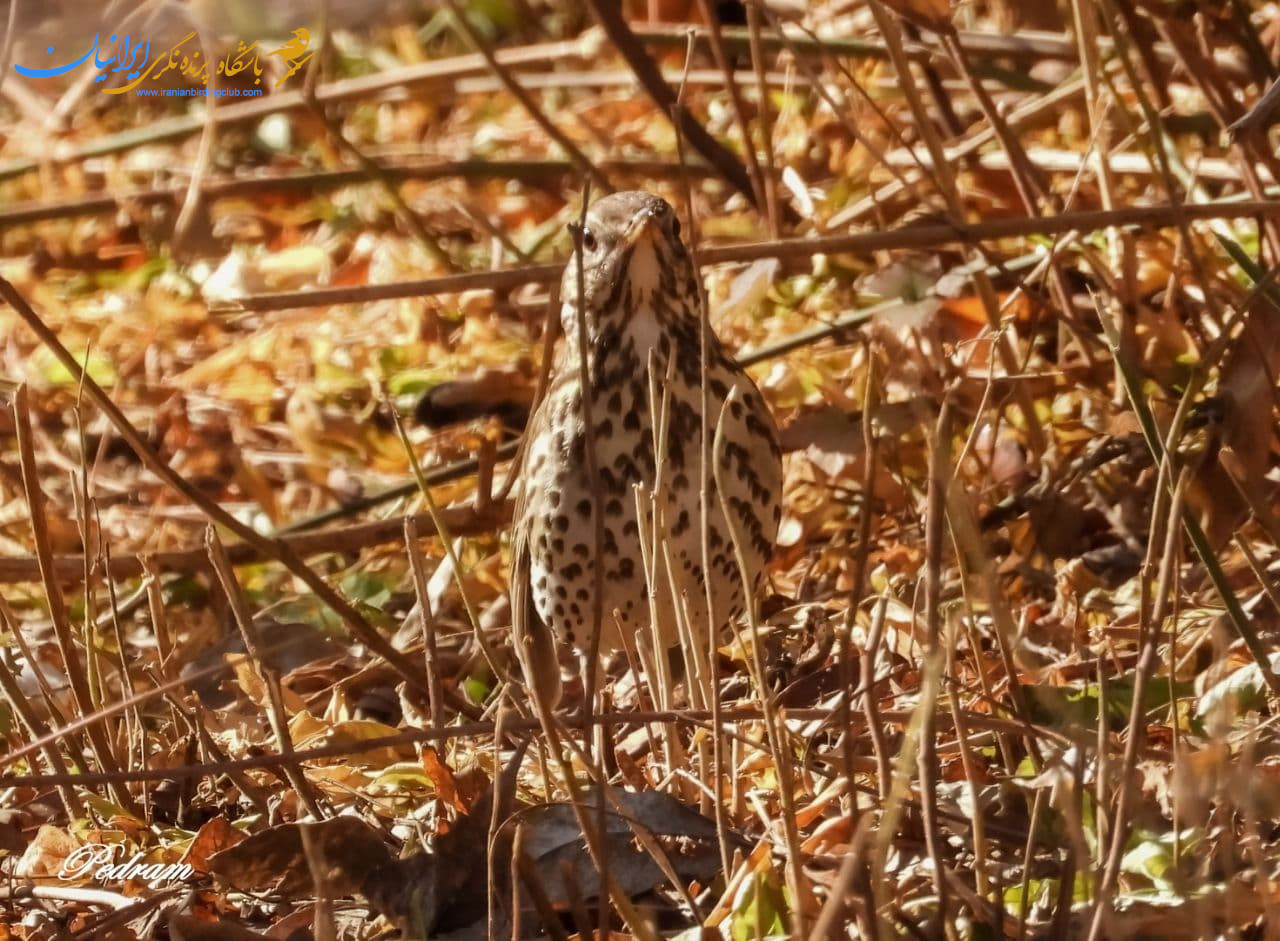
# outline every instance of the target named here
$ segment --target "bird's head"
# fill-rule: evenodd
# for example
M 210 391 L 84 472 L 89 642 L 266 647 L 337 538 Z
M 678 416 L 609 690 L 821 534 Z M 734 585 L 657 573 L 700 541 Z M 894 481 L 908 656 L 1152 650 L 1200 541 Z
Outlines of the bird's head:
M 647 311 L 662 319 L 690 315 L 697 310 L 696 289 L 690 255 L 680 238 L 680 223 L 673 208 L 661 197 L 637 191 L 612 194 L 593 203 L 582 226 L 571 226 L 576 242 L 574 254 L 566 268 L 562 283 L 563 316 L 566 333 L 577 329 L 573 320 L 578 304 L 578 259 L 582 265 L 582 297 L 587 313 L 588 336 L 595 339 L 604 321 L 619 317 L 628 318 Z

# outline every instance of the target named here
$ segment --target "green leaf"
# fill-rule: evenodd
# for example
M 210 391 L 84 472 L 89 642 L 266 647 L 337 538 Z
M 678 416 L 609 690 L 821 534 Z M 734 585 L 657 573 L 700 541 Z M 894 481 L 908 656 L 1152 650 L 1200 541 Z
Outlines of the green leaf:
M 341 582 L 342 592 L 352 599 L 379 610 L 385 607 L 392 596 L 395 582 L 385 573 L 356 572 L 345 577 Z
M 463 682 L 463 691 L 470 700 L 477 704 L 482 704 L 488 697 L 493 687 L 487 677 L 472 675 Z
M 1046 879 L 1029 879 L 1026 886 L 1026 910 L 1030 911 L 1035 905 L 1045 909 L 1050 906 L 1058 890 L 1059 880 L 1050 878 Z M 1005 889 L 1003 896 L 1006 908 L 1011 912 L 1016 913 L 1021 912 L 1024 898 L 1022 884 L 1016 884 Z
M 88 374 L 94 381 L 104 388 L 110 388 L 116 384 L 118 376 L 113 364 L 102 354 L 95 350 L 73 353 L 75 360 Z M 64 364 L 42 347 L 33 353 L 32 357 L 36 370 L 48 384 L 56 386 L 74 385 L 79 381 Z
M 775 874 L 770 870 L 765 872 L 756 873 L 743 895 L 731 921 L 731 936 L 734 941 L 751 941 L 756 938 L 788 935 L 787 916 L 789 908 L 781 885 Z
M 1025 687 L 1034 720 L 1047 726 L 1079 728 L 1097 727 L 1101 698 L 1098 684 L 1091 683 L 1081 687 L 1062 687 L 1043 684 Z M 1133 701 L 1135 673 L 1106 679 L 1106 705 L 1108 725 L 1117 726 L 1127 723 Z M 1171 688 L 1167 678 L 1161 677 L 1157 681 L 1148 683 L 1145 690 L 1143 706 L 1145 713 L 1167 708 L 1171 702 Z M 1177 681 L 1172 686 L 1172 694 L 1180 699 L 1194 695 L 1194 684 L 1189 681 Z
M 1137 830 L 1130 836 L 1129 847 L 1121 861 L 1121 870 L 1126 873 L 1147 880 L 1157 894 L 1181 897 L 1178 887 L 1178 859 L 1174 856 L 1175 845 L 1183 860 L 1190 859 L 1202 835 L 1192 827 L 1177 834 L 1171 831 L 1157 833 L 1149 830 Z
M 420 764 L 413 762 L 399 762 L 385 768 L 378 774 L 373 783 L 379 785 L 397 790 L 417 790 L 430 788 L 433 783 Z
M 1248 663 L 1206 689 L 1196 705 L 1197 718 L 1207 719 L 1220 709 L 1227 709 L 1227 715 L 1234 717 L 1242 716 L 1251 711 L 1262 709 L 1266 703 L 1266 683 L 1258 664 Z M 1280 654 L 1272 654 L 1270 659 L 1273 672 L 1280 668 Z

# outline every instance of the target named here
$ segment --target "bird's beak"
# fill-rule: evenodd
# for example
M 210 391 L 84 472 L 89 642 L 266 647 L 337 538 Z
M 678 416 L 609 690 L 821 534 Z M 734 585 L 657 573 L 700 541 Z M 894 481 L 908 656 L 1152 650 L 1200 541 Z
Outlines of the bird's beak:
M 651 211 L 645 211 L 631 223 L 624 237 L 627 246 L 633 246 L 637 244 L 643 239 L 648 239 L 656 242 L 659 238 L 661 233 L 660 226 L 656 217 Z

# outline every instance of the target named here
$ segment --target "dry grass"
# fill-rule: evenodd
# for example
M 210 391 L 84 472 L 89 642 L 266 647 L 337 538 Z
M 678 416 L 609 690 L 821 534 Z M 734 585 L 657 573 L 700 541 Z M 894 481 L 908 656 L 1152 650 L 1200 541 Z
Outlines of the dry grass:
M 1075 0 L 1058 8 L 862 0 L 754 8 L 746 26 L 685 27 L 604 16 L 610 42 L 569 3 L 471 4 L 475 25 L 459 31 L 447 14 L 334 10 L 326 48 L 284 93 L 220 103 L 217 135 L 179 99 L 111 98 L 75 79 L 0 78 L 0 378 L 0 684 L 5 712 L 0 920 L 21 938 L 191 932 L 201 920 L 367 936 L 366 909 L 407 935 L 621 932 L 648 938 L 706 925 L 731 937 L 1270 937 L 1276 930 L 1280 793 L 1276 785 L 1280 541 L 1277 373 L 1280 369 L 1280 167 L 1264 95 L 1280 67 L 1280 9 L 1273 3 L 1135 5 L 1127 0 Z M 621 661 L 599 677 L 600 702 L 551 717 L 514 678 L 506 588 L 509 446 L 536 387 L 549 295 L 586 178 L 599 186 L 661 191 L 692 224 L 714 327 L 749 365 L 784 430 L 787 510 L 760 617 L 689 663 L 698 684 L 659 667 L 648 685 Z M 77 845 L 97 843 L 154 863 L 189 863 L 195 894 L 56 876 Z M 70 4 L 24 13 L 11 61 L 35 63 L 52 36 L 90 35 L 89 15 Z M 406 863 L 394 854 L 428 836 L 432 850 Z M 237 30 L 209 23 L 201 36 L 216 46 Z M 408 421 L 424 391 L 435 423 Z

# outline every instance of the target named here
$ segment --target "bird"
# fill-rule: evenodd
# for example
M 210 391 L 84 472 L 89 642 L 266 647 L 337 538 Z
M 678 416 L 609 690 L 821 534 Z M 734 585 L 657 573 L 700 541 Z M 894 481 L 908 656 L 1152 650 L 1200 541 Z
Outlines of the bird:
M 592 203 L 581 226 L 572 226 L 576 249 L 562 276 L 560 321 L 563 331 L 546 393 L 529 420 L 513 520 L 510 594 L 516 647 L 528 682 L 545 684 L 561 695 L 553 651 L 567 645 L 583 658 L 640 646 L 640 654 L 687 643 L 706 651 L 708 638 L 741 615 L 757 591 L 774 546 L 781 514 L 782 464 L 776 423 L 758 388 L 707 326 L 704 401 L 702 292 L 675 210 L 660 196 L 636 191 L 613 193 Z M 704 561 L 702 534 L 702 453 L 707 453 L 707 553 Z

